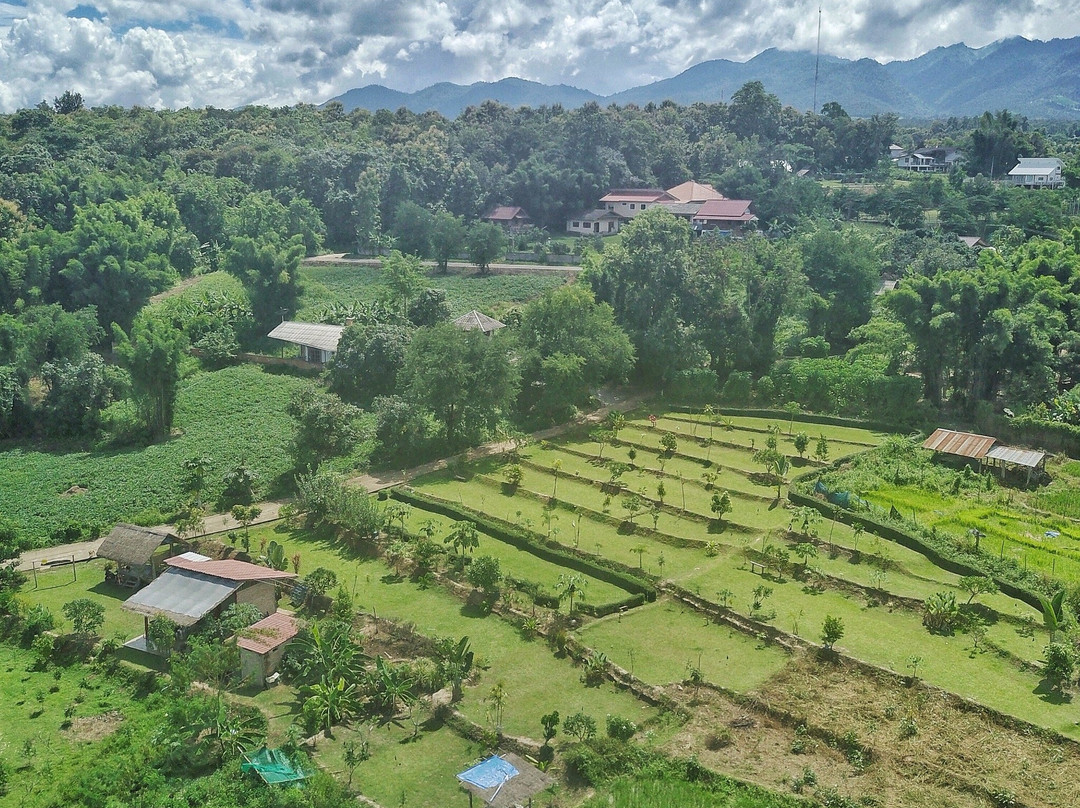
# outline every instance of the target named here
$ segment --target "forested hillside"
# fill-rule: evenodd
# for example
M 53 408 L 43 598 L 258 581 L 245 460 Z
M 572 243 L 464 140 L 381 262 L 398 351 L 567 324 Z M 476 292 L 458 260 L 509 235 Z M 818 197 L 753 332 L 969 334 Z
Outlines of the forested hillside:
M 0 120 L 0 435 L 98 446 L 143 443 L 169 436 L 186 348 L 199 348 L 209 368 L 226 363 L 241 349 L 266 350 L 265 333 L 301 305 L 300 261 L 325 249 L 385 254 L 385 292 L 377 304 L 343 300 L 307 314 L 328 322 L 355 321 L 327 375 L 332 393 L 294 404 L 296 419 L 374 413 L 373 462 L 422 458 L 509 430 L 565 419 L 602 383 L 637 378 L 679 398 L 768 404 L 794 402 L 809 409 L 909 422 L 939 408 L 970 418 L 980 412 L 1066 406 L 1057 396 L 1078 378 L 1080 237 L 1075 190 L 1035 192 L 990 181 L 1021 156 L 1059 155 L 1072 182 L 1078 174 L 1073 142 L 1006 112 L 903 131 L 891 115 L 855 120 L 833 101 L 818 116 L 785 108 L 761 84 L 751 82 L 728 104 L 511 109 L 487 102 L 450 121 L 436 114 L 344 112 L 340 106 L 226 110 L 85 109 L 75 93 Z M 585 274 L 578 286 L 509 313 L 512 328 L 482 345 L 448 328 L 445 296 L 416 260 L 467 257 L 483 269 L 506 246 L 501 232 L 477 218 L 496 203 L 525 205 L 535 225 L 512 237 L 516 246 L 541 253 L 571 249 L 584 257 Z M 641 216 L 613 240 L 561 237 L 567 216 L 590 207 L 611 187 L 669 187 L 691 178 L 753 204 L 760 232 L 735 240 L 697 238 L 685 221 L 660 212 Z M 886 156 L 892 142 L 964 148 L 968 166 L 946 175 L 915 175 L 893 169 Z M 143 308 L 153 294 L 219 269 L 235 279 L 161 306 Z M 476 382 L 456 398 L 445 395 L 449 369 Z M 364 430 L 326 448 L 325 453 L 349 454 Z M 982 236 L 997 248 L 979 253 L 955 235 Z M 896 291 L 878 297 L 882 279 L 901 279 Z

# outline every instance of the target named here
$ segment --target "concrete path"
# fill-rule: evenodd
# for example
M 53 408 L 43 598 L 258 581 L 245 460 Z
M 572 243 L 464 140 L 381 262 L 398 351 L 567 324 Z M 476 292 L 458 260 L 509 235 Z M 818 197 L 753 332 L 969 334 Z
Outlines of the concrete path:
M 30 572 L 35 568 L 39 570 L 74 562 L 84 562 L 94 558 L 104 538 L 100 538 L 94 541 L 73 543 L 69 544 L 26 551 L 19 556 L 17 570 L 24 572 Z
M 494 263 L 489 265 L 489 273 L 494 274 L 557 274 L 576 275 L 584 269 L 579 265 L 553 265 L 529 263 Z M 305 265 L 340 264 L 379 267 L 383 261 L 378 258 L 351 258 L 343 253 L 332 253 L 306 258 L 301 263 Z M 458 273 L 475 273 L 479 270 L 475 264 L 458 261 L 449 261 L 448 270 Z M 421 264 L 430 270 L 437 266 L 436 261 L 424 260 Z

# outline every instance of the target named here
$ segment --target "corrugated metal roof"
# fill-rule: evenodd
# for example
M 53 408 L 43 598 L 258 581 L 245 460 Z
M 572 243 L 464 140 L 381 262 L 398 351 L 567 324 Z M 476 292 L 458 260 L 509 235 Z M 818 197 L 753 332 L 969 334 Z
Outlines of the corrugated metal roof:
M 751 204 L 751 200 L 722 199 L 706 201 L 695 215 L 695 219 L 702 219 L 722 221 L 749 221 L 757 218 L 748 211 Z
M 183 627 L 193 625 L 223 602 L 241 586 L 241 582 L 201 574 L 183 569 L 171 568 L 122 604 L 124 609 L 152 617 L 162 614 Z
M 281 646 L 296 636 L 300 629 L 299 621 L 291 613 L 279 611 L 249 626 L 244 632 L 244 636 L 240 636 L 237 641 L 239 647 L 261 655 Z
M 1008 173 L 1012 176 L 1027 174 L 1038 174 L 1049 173 L 1056 169 L 1059 170 L 1063 168 L 1063 162 L 1058 158 L 1036 158 L 1020 157 L 1017 165 Z
M 1025 467 L 1036 468 L 1042 463 L 1046 456 L 1044 452 L 1004 446 L 996 446 L 987 453 L 988 458 Z
M 528 219 L 530 218 L 523 208 L 516 206 L 497 206 L 485 216 L 482 218 L 492 221 L 512 221 L 515 219 Z
M 993 437 L 944 429 L 936 429 L 923 444 L 923 448 L 954 455 L 979 459 L 984 457 L 996 441 Z
M 172 568 L 187 570 L 232 581 L 290 579 L 298 577 L 296 574 L 250 563 L 234 559 L 195 561 L 179 557 L 167 558 L 165 563 Z
M 324 351 L 335 352 L 344 330 L 344 326 L 331 325 L 290 321 L 283 321 L 267 335 L 271 338 Z
M 667 192 L 661 189 L 653 189 L 635 188 L 633 189 L 612 189 L 606 195 L 601 198 L 600 202 L 636 202 L 640 201 L 649 202 L 654 202 L 662 200 L 673 200 L 674 198 Z

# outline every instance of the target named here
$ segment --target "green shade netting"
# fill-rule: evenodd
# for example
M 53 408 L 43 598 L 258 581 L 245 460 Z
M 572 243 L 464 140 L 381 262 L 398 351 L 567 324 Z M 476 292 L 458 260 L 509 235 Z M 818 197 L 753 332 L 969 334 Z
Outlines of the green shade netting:
M 253 752 L 244 754 L 244 762 L 240 765 L 243 771 L 256 771 L 266 784 L 274 784 L 299 781 L 309 777 L 310 773 L 301 768 L 280 749 L 269 749 L 265 746 Z

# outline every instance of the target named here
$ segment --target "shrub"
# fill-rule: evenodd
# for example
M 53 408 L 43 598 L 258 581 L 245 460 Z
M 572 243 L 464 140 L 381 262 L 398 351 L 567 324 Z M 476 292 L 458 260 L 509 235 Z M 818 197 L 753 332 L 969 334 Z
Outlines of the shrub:
M 563 723 L 563 728 L 565 733 L 574 737 L 583 742 L 595 738 L 597 727 L 595 719 L 588 715 L 580 711 L 567 717 Z
M 524 473 L 520 465 L 515 464 L 507 467 L 503 473 L 503 477 L 507 485 L 513 488 L 519 486 L 523 479 Z
M 1048 682 L 1056 689 L 1060 690 L 1067 686 L 1072 681 L 1075 665 L 1075 653 L 1071 647 L 1062 643 L 1050 642 L 1046 648 L 1046 653 L 1044 663 L 1044 675 Z
M 637 731 L 638 727 L 633 721 L 618 716 L 608 715 L 606 718 L 606 732 L 608 737 L 623 741 L 629 741 Z
M 822 642 L 826 649 L 831 650 L 834 644 L 844 636 L 845 630 L 844 624 L 842 619 L 828 614 L 824 621 L 821 638 Z
M 951 634 L 958 628 L 962 621 L 962 616 L 954 594 L 950 592 L 937 592 L 927 598 L 924 604 L 923 624 L 933 633 L 944 634 Z
M 706 741 L 706 748 L 712 751 L 717 751 L 733 744 L 734 740 L 733 735 L 730 729 L 726 727 L 722 727 L 708 734 Z

